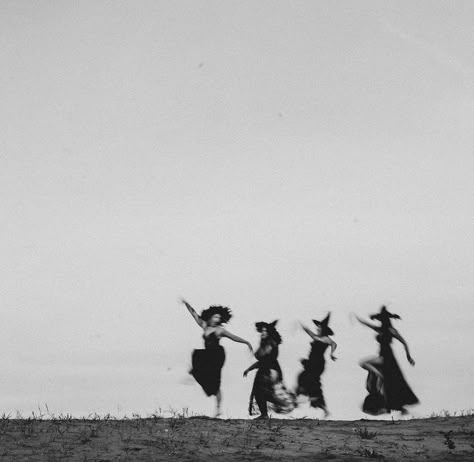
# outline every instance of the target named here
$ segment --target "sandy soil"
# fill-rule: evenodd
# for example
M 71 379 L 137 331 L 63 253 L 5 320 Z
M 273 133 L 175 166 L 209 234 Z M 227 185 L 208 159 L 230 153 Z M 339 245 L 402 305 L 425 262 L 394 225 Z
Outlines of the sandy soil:
M 160 418 L 118 420 L 103 418 L 77 420 L 69 418 L 37 419 L 0 419 L 0 461 L 134 461 L 206 461 L 210 460 L 241 461 L 361 461 L 369 459 L 389 461 L 474 461 L 474 416 L 460 417 L 441 417 L 390 422 L 369 420 L 350 421 L 286 420 L 270 419 L 266 421 L 238 420 L 219 420 L 202 417 L 180 418 Z

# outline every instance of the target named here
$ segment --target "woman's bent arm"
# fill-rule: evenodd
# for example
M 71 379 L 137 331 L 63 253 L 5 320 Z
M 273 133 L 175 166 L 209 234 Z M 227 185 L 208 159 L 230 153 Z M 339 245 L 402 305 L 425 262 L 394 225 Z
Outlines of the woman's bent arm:
M 182 299 L 182 303 L 185 304 L 186 307 L 195 320 L 196 322 L 201 328 L 205 328 L 206 327 L 206 323 L 201 318 L 194 309 L 186 300 Z

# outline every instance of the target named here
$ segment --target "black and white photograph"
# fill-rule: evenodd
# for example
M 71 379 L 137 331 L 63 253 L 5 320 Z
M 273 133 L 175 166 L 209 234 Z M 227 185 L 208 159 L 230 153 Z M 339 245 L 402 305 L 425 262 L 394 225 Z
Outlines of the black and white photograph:
M 474 449 L 474 0 L 0 0 L 0 256 L 0 367 L 0 462 L 209 461 L 473 461 Z

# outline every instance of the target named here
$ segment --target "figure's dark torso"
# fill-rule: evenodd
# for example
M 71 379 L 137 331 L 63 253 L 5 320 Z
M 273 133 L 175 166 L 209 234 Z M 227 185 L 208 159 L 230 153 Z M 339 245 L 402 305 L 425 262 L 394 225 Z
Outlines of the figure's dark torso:
M 391 333 L 389 332 L 379 332 L 377 336 L 376 335 L 376 340 L 380 345 L 380 355 L 384 357 L 385 356 L 389 354 L 392 355 L 391 345 L 393 337 Z
M 282 377 L 282 372 L 278 360 L 279 349 L 278 345 L 272 342 L 261 344 L 259 348 L 256 353 L 256 356 L 259 362 L 259 371 L 263 372 L 272 369 L 277 371 L 279 376 Z M 265 350 L 269 345 L 271 348 L 269 352 L 265 352 Z
M 221 347 L 219 343 L 219 339 L 215 333 L 216 332 L 213 332 L 208 335 L 207 336 L 203 334 L 204 343 L 205 349 L 217 349 Z
M 326 350 L 329 345 L 329 344 L 316 340 L 311 343 L 311 350 L 309 356 L 309 363 L 324 361 L 324 355 Z

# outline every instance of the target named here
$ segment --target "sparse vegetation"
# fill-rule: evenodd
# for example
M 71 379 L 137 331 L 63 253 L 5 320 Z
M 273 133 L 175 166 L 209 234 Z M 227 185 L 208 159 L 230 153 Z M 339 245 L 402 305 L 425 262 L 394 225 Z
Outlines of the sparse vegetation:
M 385 421 L 366 421 L 367 425 L 356 425 L 352 422 L 322 421 L 309 419 L 223 420 L 194 415 L 188 410 L 160 409 L 146 417 L 137 414 L 119 419 L 109 415 L 101 416 L 94 414 L 79 419 L 67 414 L 53 415 L 47 408 L 26 417 L 18 412 L 14 418 L 9 414 L 0 415 L 0 458 L 1 462 L 32 461 L 62 462 L 71 461 L 205 461 L 210 460 L 231 462 L 245 460 L 256 462 L 270 460 L 280 461 L 297 459 L 308 460 L 336 460 L 347 461 L 367 459 L 394 461 L 399 460 L 446 460 L 446 451 L 456 451 L 456 460 L 472 460 L 474 453 L 472 438 L 474 431 L 474 417 L 473 412 L 448 418 L 444 413 L 437 418 L 396 421 L 397 426 Z
M 373 449 L 373 448 L 360 447 L 357 449 L 357 453 L 363 457 L 370 458 L 380 459 L 384 459 L 384 456 Z
M 361 439 L 372 439 L 376 437 L 378 433 L 374 432 L 370 432 L 367 428 L 368 427 L 356 427 L 355 432 Z
M 446 432 L 442 432 L 445 438 L 444 444 L 448 447 L 449 450 L 453 450 L 456 447 L 454 442 L 452 438 L 453 432 L 451 429 L 450 431 Z

